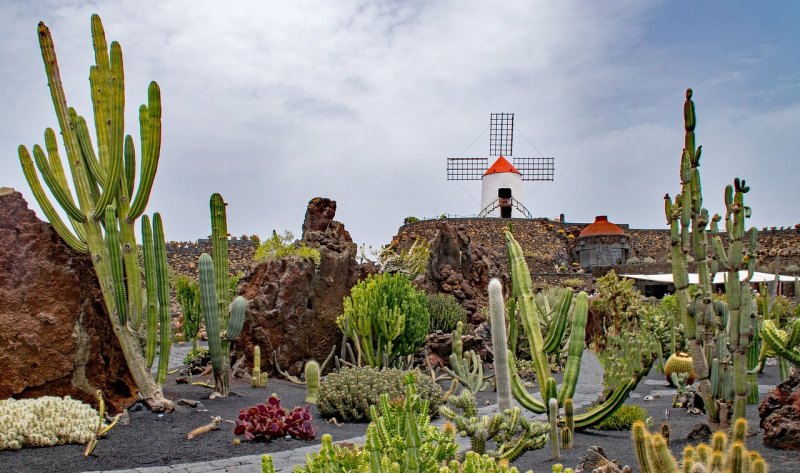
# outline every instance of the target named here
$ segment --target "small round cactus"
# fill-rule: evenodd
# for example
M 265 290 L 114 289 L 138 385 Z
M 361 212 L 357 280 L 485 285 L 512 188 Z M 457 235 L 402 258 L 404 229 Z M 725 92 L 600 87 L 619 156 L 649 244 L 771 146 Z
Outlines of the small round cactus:
M 679 374 L 684 373 L 688 373 L 687 385 L 691 385 L 694 381 L 695 377 L 695 373 L 693 367 L 693 361 L 691 356 L 686 353 L 680 352 L 676 352 L 669 357 L 664 365 L 664 369 L 666 380 L 672 384 L 671 376 L 673 372 Z

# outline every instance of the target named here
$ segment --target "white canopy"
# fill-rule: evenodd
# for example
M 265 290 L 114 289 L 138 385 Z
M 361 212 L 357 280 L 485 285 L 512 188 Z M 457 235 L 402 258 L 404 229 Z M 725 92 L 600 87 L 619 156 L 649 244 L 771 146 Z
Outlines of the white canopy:
M 673 283 L 673 275 L 670 273 L 652 274 L 648 275 L 642 274 L 624 274 L 620 276 L 632 279 L 669 284 Z M 750 282 L 752 283 L 771 282 L 776 278 L 774 274 L 759 272 L 754 272 Z M 717 272 L 714 278 L 713 284 L 724 284 L 727 274 L 726 272 Z M 799 277 L 796 276 L 778 275 L 779 281 L 784 282 L 792 282 Z M 699 278 L 697 273 L 689 273 L 689 284 L 698 284 Z M 743 280 L 747 275 L 747 271 L 739 271 L 739 277 Z

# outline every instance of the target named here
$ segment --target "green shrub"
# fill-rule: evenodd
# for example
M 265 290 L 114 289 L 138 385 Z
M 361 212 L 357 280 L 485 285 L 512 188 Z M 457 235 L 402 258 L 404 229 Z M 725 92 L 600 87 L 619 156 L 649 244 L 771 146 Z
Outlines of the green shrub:
M 319 250 L 308 246 L 305 242 L 293 243 L 294 239 L 294 235 L 288 231 L 284 231 L 283 237 L 273 230 L 272 235 L 269 239 L 260 244 L 256 250 L 253 257 L 255 261 L 276 260 L 281 259 L 287 256 L 297 256 L 312 260 L 318 266 L 321 262 L 321 258 Z
M 623 405 L 616 411 L 602 422 L 592 427 L 597 430 L 622 431 L 630 430 L 636 421 L 643 421 L 647 427 L 652 427 L 653 423 L 653 419 L 648 415 L 648 411 L 643 407 L 636 405 Z
M 378 404 L 381 394 L 386 393 L 390 400 L 403 397 L 405 392 L 403 379 L 407 372 L 396 369 L 385 369 L 381 370 L 368 366 L 362 367 L 344 368 L 337 372 L 330 373 L 320 383 L 319 397 L 317 406 L 320 413 L 325 417 L 335 417 L 339 420 L 348 422 L 364 420 L 368 420 L 370 415 L 370 406 Z M 442 404 L 442 394 L 441 387 L 428 376 L 417 374 L 416 379 L 416 391 L 420 398 L 428 402 L 429 413 L 438 413 L 439 408 Z
M 439 330 L 445 333 L 449 333 L 453 331 L 459 321 L 467 323 L 467 311 L 457 300 L 453 295 L 449 294 L 437 293 L 428 296 L 428 310 L 430 317 L 429 333 Z
M 344 299 L 344 312 L 337 320 L 337 324 L 344 334 L 353 340 L 363 364 L 378 367 L 385 365 L 387 360 L 391 366 L 400 358 L 413 353 L 424 344 L 430 322 L 425 293 L 415 288 L 408 279 L 399 274 L 384 274 L 375 276 L 371 275 L 354 286 L 351 290 L 351 295 Z

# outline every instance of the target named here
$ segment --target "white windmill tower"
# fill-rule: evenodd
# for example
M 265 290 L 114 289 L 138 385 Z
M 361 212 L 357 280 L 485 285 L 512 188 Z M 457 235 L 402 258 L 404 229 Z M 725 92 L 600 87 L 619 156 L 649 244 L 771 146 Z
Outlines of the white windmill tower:
M 492 113 L 490 117 L 490 145 L 489 156 L 484 158 L 448 158 L 447 167 L 447 180 L 482 180 L 481 205 L 478 217 L 525 218 L 533 218 L 523 203 L 523 181 L 552 181 L 554 174 L 554 157 L 524 158 L 513 158 L 513 141 L 514 113 Z M 489 158 L 493 159 L 493 164 L 488 167 Z M 509 162 L 507 158 L 512 158 L 514 163 Z

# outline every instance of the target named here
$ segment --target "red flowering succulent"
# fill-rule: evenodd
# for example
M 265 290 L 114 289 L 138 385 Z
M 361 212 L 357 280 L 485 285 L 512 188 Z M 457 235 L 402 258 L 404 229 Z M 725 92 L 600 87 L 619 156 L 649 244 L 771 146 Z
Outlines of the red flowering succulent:
M 246 440 L 260 440 L 267 441 L 274 438 L 281 438 L 289 435 L 294 438 L 308 441 L 316 436 L 311 422 L 312 418 L 307 405 L 305 408 L 297 407 L 287 414 L 286 410 L 280 406 L 280 399 L 274 394 L 263 404 L 259 404 L 241 410 L 234 432 L 235 435 L 244 435 Z

